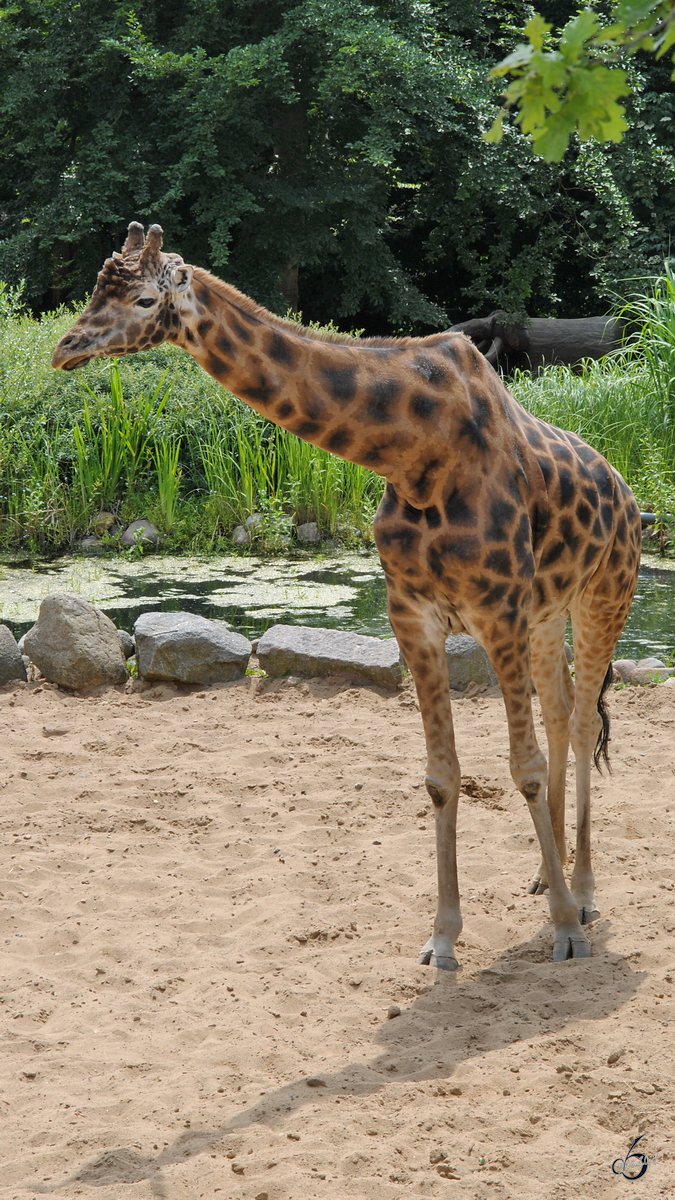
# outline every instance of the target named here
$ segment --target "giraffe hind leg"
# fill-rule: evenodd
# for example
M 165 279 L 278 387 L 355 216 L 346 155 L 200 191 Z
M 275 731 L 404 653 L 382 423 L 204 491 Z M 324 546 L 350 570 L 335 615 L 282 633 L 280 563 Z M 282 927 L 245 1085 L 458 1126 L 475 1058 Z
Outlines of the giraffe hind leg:
M 571 739 L 576 761 L 576 792 L 577 820 L 575 861 L 571 879 L 571 888 L 576 900 L 581 924 L 588 924 L 600 916 L 595 899 L 595 884 L 591 858 L 591 767 L 593 763 L 599 768 L 601 756 L 607 759 L 609 724 L 603 700 L 604 694 L 611 681 L 611 663 L 615 646 L 624 624 L 629 603 L 610 605 L 606 601 L 607 592 L 600 579 L 596 596 L 589 588 L 572 610 L 575 646 L 575 706 L 571 721 Z
M 555 840 L 561 864 L 565 864 L 567 860 L 565 837 L 565 800 L 566 772 L 569 743 L 569 723 L 574 704 L 574 687 L 564 653 L 564 641 L 566 618 L 564 614 L 532 629 L 530 636 L 531 670 L 541 709 L 548 744 L 548 785 L 547 798 Z M 543 895 L 548 889 L 548 876 L 543 858 L 526 890 L 529 895 Z
M 590 944 L 579 922 L 575 898 L 566 883 L 547 797 L 548 770 L 546 760 L 538 745 L 532 713 L 530 655 L 528 641 L 519 646 L 520 654 L 512 661 L 504 663 L 500 648 L 513 643 L 512 622 L 505 620 L 502 625 L 493 619 L 491 630 L 492 641 L 488 651 L 501 687 L 508 720 L 511 775 L 516 786 L 526 800 L 540 846 L 549 887 L 548 904 L 554 927 L 553 961 L 562 961 L 568 958 L 585 958 L 590 956 Z M 527 631 L 527 620 L 524 613 L 520 628 Z M 562 646 L 559 641 L 560 660 L 562 660 Z M 510 642 L 505 638 L 508 630 L 510 635 Z M 563 711 L 563 722 L 568 715 Z

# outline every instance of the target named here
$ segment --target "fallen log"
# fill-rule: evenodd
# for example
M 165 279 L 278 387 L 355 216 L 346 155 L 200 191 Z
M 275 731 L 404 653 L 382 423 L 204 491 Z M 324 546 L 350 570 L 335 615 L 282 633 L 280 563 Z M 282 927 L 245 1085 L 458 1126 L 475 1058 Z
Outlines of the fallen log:
M 569 319 L 531 318 L 526 322 L 509 322 L 505 312 L 497 310 L 485 318 L 477 318 L 453 325 L 451 330 L 466 333 L 493 366 L 537 370 L 546 365 L 556 364 L 575 365 L 586 359 L 599 359 L 622 345 L 623 323 L 619 318 L 608 316 Z

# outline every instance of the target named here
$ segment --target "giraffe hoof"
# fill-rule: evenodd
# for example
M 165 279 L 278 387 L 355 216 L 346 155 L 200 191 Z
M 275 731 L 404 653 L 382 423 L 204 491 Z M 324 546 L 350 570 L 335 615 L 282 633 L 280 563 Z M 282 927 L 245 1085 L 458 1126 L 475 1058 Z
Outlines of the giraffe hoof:
M 587 906 L 582 906 L 579 910 L 579 921 L 581 925 L 587 925 L 598 919 L 601 915 L 594 905 L 589 905 Z
M 418 964 L 422 965 L 435 967 L 440 970 L 455 971 L 459 969 L 459 964 L 456 958 L 452 956 L 436 954 L 433 949 L 425 947 L 419 955 L 417 960 Z
M 449 971 L 453 972 L 459 970 L 459 964 L 455 956 L 432 955 L 430 965 L 435 966 L 438 970 Z
M 433 935 L 421 950 L 417 961 L 420 965 L 431 966 L 443 971 L 454 971 L 459 969 L 459 964 L 454 955 L 454 939 L 446 936 Z M 441 953 L 441 946 L 445 952 Z
M 535 876 L 526 889 L 526 894 L 535 895 L 544 895 L 548 889 L 548 883 L 544 880 L 537 876 Z
M 553 954 L 553 962 L 559 962 L 574 959 L 589 958 L 591 954 L 591 946 L 584 933 L 580 929 L 568 932 L 562 931 L 555 936 Z

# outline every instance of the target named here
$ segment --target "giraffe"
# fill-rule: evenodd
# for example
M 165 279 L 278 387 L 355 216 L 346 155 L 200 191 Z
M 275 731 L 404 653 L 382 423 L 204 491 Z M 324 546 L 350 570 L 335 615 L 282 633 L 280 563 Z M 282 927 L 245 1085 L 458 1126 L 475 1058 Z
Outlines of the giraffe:
M 185 348 L 208 373 L 266 418 L 312 443 L 381 474 L 388 482 L 374 522 L 374 535 L 386 579 L 389 617 L 416 687 L 427 749 L 425 784 L 435 811 L 438 901 L 432 933 L 417 961 L 446 971 L 458 968 L 454 945 L 462 929 L 457 870 L 456 830 L 461 774 L 455 748 L 445 643 L 448 632 L 468 632 L 486 649 L 500 685 L 508 721 L 511 774 L 531 813 L 542 857 L 527 892 L 547 895 L 554 928 L 553 961 L 590 956 L 590 944 L 584 926 L 597 918 L 591 852 L 590 782 L 592 761 L 607 760 L 609 722 L 603 698 L 612 676 L 611 659 L 634 595 L 641 543 L 640 515 L 631 490 L 602 456 L 578 438 L 528 414 L 507 390 L 499 376 L 463 334 L 449 331 L 422 338 L 362 339 L 321 334 L 271 314 L 224 281 L 162 250 L 162 228 L 131 222 L 123 249 L 105 261 L 88 306 L 56 347 L 52 366 L 71 370 L 100 355 L 121 356 L 169 341 Z M 570 738 L 576 761 L 576 852 L 569 887 L 565 879 L 565 777 Z M 535 736 L 531 699 L 533 683 L 539 698 L 548 748 L 548 765 Z M 563 652 L 567 613 L 572 618 L 575 652 L 574 684 Z

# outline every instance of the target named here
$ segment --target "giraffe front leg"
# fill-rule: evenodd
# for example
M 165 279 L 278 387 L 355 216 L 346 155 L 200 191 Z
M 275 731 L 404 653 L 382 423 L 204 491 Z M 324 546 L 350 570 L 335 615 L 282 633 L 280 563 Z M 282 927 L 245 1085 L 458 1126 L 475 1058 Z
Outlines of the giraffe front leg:
M 456 970 L 459 965 L 455 955 L 455 943 L 461 932 L 463 924 L 460 910 L 456 853 L 456 828 L 458 800 L 460 787 L 459 766 L 457 762 L 457 778 L 442 780 L 438 777 L 442 772 L 431 773 L 429 763 L 425 780 L 426 787 L 434 805 L 435 817 L 438 885 L 438 903 L 433 932 L 419 955 L 418 962 L 424 965 L 431 965 L 443 970 Z
M 455 943 L 462 929 L 456 857 L 456 833 L 457 811 L 461 779 L 459 764 L 455 750 L 445 642 L 446 625 L 432 609 L 420 619 L 419 611 L 404 616 L 397 612 L 390 595 L 390 619 L 407 665 L 411 671 L 416 687 L 424 729 L 427 752 L 425 784 L 434 807 L 436 836 L 438 887 L 438 904 L 432 935 L 421 951 L 417 962 L 444 970 L 457 970 L 458 964 L 455 954 Z

